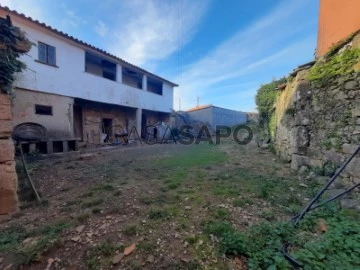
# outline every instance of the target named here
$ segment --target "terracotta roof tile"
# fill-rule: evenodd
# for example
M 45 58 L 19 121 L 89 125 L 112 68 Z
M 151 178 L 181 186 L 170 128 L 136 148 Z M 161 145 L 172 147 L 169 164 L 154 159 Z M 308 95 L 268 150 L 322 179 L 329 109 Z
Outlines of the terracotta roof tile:
M 204 105 L 202 105 L 194 107 L 186 111 L 189 112 L 199 110 L 211 107 L 214 105 L 208 104 Z

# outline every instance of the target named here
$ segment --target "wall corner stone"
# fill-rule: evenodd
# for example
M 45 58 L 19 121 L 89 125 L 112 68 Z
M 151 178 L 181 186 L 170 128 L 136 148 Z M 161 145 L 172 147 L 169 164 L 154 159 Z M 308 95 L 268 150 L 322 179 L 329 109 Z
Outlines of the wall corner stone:
M 18 200 L 17 191 L 18 181 L 16 172 L 15 167 L 15 160 L 14 156 L 15 152 L 13 142 L 11 138 L 12 127 L 11 114 L 11 104 L 10 97 L 6 94 L 0 91 L 0 161 L 0 219 L 2 220 L 8 216 L 14 213 L 18 210 Z

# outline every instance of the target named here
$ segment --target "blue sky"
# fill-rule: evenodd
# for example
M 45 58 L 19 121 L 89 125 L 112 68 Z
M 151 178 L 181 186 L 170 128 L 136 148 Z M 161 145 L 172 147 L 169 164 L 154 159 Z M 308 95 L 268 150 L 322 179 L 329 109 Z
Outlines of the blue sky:
M 244 111 L 255 111 L 256 107 L 254 99 L 257 90 L 261 84 L 286 75 L 294 68 L 313 59 L 316 46 L 318 10 L 318 0 L 154 0 L 59 0 L 55 1 L 41 0 L 0 0 L 2 4 L 46 23 L 56 28 L 112 53 L 132 63 L 140 66 L 180 85 L 175 91 L 174 108 L 179 110 L 179 99 L 183 110 L 196 106 L 198 96 L 201 104 L 211 104 L 227 108 Z

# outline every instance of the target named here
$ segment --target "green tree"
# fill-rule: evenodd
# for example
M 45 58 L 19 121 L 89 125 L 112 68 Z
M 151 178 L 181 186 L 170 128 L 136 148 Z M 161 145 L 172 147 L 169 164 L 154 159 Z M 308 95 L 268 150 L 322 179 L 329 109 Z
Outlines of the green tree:
M 0 90 L 9 93 L 11 92 L 12 85 L 15 80 L 15 74 L 22 71 L 26 67 L 24 63 L 19 60 L 20 55 L 24 54 L 30 50 L 32 44 L 26 37 L 24 32 L 17 27 L 13 25 L 9 16 L 6 18 L 0 18 L 0 81 Z

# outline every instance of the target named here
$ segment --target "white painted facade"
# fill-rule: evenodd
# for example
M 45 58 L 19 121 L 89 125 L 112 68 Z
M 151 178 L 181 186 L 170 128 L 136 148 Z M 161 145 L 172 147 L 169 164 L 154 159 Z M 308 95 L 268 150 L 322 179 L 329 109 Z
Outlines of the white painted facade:
M 35 44 L 42 42 L 52 46 L 56 48 L 56 67 L 48 65 L 38 62 L 38 46 L 33 46 L 28 55 L 21 56 L 21 61 L 27 64 L 27 69 L 18 76 L 15 87 L 47 93 L 105 103 L 161 112 L 170 112 L 173 107 L 173 85 L 165 81 L 162 82 L 162 95 L 157 94 L 146 91 L 146 85 L 147 77 L 152 75 L 143 74 L 143 89 L 139 89 L 123 84 L 122 81 L 121 70 L 126 64 L 99 52 L 86 46 L 59 35 L 48 29 L 38 25 L 24 18 L 10 14 L 13 24 L 19 27 L 26 32 L 29 40 Z M 117 64 L 117 72 L 116 81 L 111 80 L 85 72 L 85 52 L 87 51 L 100 56 L 107 60 Z M 5 17 L 7 12 L 0 9 L 0 16 Z

